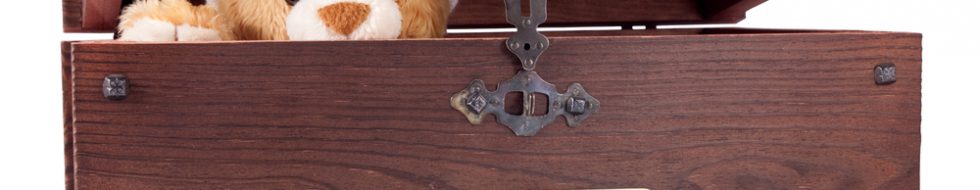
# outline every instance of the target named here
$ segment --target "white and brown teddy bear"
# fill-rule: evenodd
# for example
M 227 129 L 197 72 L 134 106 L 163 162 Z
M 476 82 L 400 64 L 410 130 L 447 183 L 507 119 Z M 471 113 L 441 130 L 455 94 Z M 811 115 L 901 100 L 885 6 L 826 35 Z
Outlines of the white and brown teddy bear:
M 439 38 L 445 36 L 448 17 L 458 0 L 208 0 L 204 5 L 195 5 L 185 0 L 138 0 L 123 10 L 118 28 L 119 32 L 119 40 L 132 41 L 205 41 L 228 40 L 372 40 L 406 38 Z

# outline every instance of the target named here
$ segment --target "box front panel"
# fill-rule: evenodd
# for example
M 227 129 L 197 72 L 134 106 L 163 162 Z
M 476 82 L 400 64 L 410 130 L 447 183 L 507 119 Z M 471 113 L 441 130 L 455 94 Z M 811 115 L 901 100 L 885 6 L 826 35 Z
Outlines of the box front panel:
M 640 187 L 659 189 L 777 189 L 781 188 L 844 189 L 912 189 L 918 187 L 921 48 L 919 34 L 847 32 L 836 33 L 594 37 L 556 37 L 535 70 L 561 90 L 577 81 L 602 102 L 602 109 L 576 128 L 565 127 L 561 119 L 532 137 L 519 137 L 490 118 L 475 127 L 449 105 L 449 97 L 478 77 L 492 86 L 511 77 L 520 67 L 503 46 L 504 38 L 347 42 L 259 42 L 148 44 L 109 42 L 84 42 L 72 44 L 75 186 L 79 189 L 269 189 L 332 189 L 405 188 L 412 189 L 617 188 Z M 106 100 L 101 91 L 104 76 L 125 73 L 130 83 L 129 95 L 122 101 Z M 875 85 L 873 68 L 880 63 L 896 63 L 898 82 L 888 85 Z

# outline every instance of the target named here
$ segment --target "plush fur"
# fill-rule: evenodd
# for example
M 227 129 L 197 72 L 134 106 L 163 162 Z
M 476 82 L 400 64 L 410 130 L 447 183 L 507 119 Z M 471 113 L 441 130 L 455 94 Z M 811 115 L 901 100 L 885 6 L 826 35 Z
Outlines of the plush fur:
M 216 30 L 212 29 L 198 27 L 192 26 L 188 24 L 184 24 L 176 27 L 176 34 L 178 41 L 217 41 L 222 39 L 220 32 Z
M 287 29 L 291 40 L 361 40 L 407 38 L 439 38 L 445 36 L 448 17 L 457 0 L 301 0 L 292 10 L 287 21 Z
M 203 6 L 194 6 L 186 0 L 140 0 L 125 9 L 120 17 L 121 22 L 118 27 L 120 35 L 120 40 L 135 41 L 198 41 L 221 40 L 218 35 L 219 26 L 215 23 L 218 18 L 218 14 L 213 7 Z
M 127 27 L 123 28 L 120 28 L 120 34 L 118 40 L 129 41 L 177 41 L 176 30 L 176 26 L 171 22 L 148 18 L 140 18 L 133 20 L 127 20 Z
M 448 18 L 455 3 L 449 0 L 397 0 L 400 6 L 400 10 L 403 18 L 400 38 L 442 38 L 446 33 Z
M 445 35 L 448 17 L 457 0 L 299 0 L 295 7 L 283 0 L 207 0 L 207 5 L 195 6 L 185 0 L 138 0 L 123 11 L 119 28 L 120 40 L 145 41 L 198 41 L 221 40 L 361 40 L 407 38 L 437 38 Z
M 221 14 L 220 21 L 222 28 L 223 35 L 232 40 L 288 40 L 288 36 L 286 30 L 286 17 L 292 7 L 283 0 L 212 0 L 208 2 L 213 4 Z
M 201 41 L 224 40 L 288 40 L 285 24 L 285 18 L 291 8 L 284 0 L 208 0 L 206 5 L 196 7 L 186 0 L 138 0 L 126 8 L 120 18 L 120 24 L 118 28 L 120 35 L 119 40 L 134 41 Z
M 287 28 L 291 40 L 358 40 L 391 39 L 399 37 L 402 18 L 398 10 L 398 5 L 392 0 L 302 0 L 296 4 L 288 17 Z

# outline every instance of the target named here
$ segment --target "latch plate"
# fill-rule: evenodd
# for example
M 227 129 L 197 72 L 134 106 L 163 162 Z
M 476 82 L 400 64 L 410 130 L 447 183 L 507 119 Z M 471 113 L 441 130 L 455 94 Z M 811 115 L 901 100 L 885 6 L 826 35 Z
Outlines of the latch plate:
M 495 91 L 488 90 L 484 82 L 478 79 L 473 81 L 467 88 L 455 94 L 451 99 L 451 105 L 466 116 L 471 124 L 480 124 L 484 116 L 491 114 L 496 115 L 497 122 L 509 127 L 517 136 L 533 136 L 546 125 L 550 124 L 559 116 L 565 116 L 568 127 L 576 127 L 584 120 L 599 109 L 599 101 L 586 92 L 582 85 L 575 83 L 569 86 L 564 94 L 558 93 L 555 85 L 544 81 L 535 71 L 521 71 L 510 80 L 499 83 Z M 512 92 L 519 92 L 523 94 L 524 102 L 522 115 L 513 115 L 505 111 L 505 95 Z M 548 107 L 547 114 L 539 116 L 534 115 L 534 101 L 541 101 L 530 97 L 537 93 L 547 95 Z
M 538 58 L 551 45 L 547 37 L 538 32 L 538 26 L 544 23 L 547 18 L 547 0 L 530 0 L 530 16 L 524 17 L 521 12 L 521 0 L 505 0 L 508 22 L 516 26 L 518 30 L 505 44 L 509 50 L 519 58 L 523 69 L 510 79 L 497 85 L 496 91 L 490 91 L 482 80 L 477 79 L 471 82 L 469 86 L 451 97 L 451 106 L 465 115 L 471 124 L 480 124 L 484 116 L 491 114 L 496 116 L 497 122 L 508 127 L 518 136 L 533 136 L 545 126 L 551 123 L 559 116 L 565 116 L 568 127 L 576 127 L 590 115 L 598 111 L 600 105 L 599 101 L 588 93 L 581 84 L 575 83 L 569 86 L 564 94 L 560 93 L 554 85 L 543 80 L 534 70 L 538 63 Z M 519 116 L 505 112 L 506 94 L 514 92 L 522 93 L 523 111 Z M 534 109 L 535 101 L 534 94 L 542 94 L 547 96 L 547 114 L 541 115 L 534 115 Z

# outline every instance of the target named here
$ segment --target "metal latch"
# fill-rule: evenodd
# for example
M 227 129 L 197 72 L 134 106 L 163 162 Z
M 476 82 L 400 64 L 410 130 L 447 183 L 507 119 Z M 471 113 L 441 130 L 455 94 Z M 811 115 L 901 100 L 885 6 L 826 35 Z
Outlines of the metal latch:
M 521 60 L 522 69 L 514 77 L 497 85 L 496 91 L 490 91 L 482 80 L 476 79 L 466 88 L 452 96 L 451 101 L 452 107 L 464 114 L 470 122 L 475 125 L 481 123 L 483 117 L 489 114 L 496 115 L 497 122 L 509 127 L 517 136 L 532 136 L 545 126 L 551 123 L 559 116 L 565 116 L 568 127 L 576 127 L 591 114 L 597 112 L 600 106 L 599 101 L 586 92 L 583 86 L 577 83 L 571 84 L 563 95 L 559 93 L 554 85 L 543 80 L 534 70 L 539 63 L 538 58 L 551 45 L 547 37 L 538 32 L 538 26 L 544 23 L 547 18 L 547 0 L 530 0 L 530 16 L 525 18 L 522 14 L 521 0 L 504 0 L 507 8 L 506 13 L 508 22 L 516 26 L 518 31 L 511 38 L 506 41 L 507 48 Z M 504 104 L 507 93 L 519 92 L 523 94 L 523 111 L 521 115 L 506 113 Z M 535 116 L 534 111 L 535 100 L 534 93 L 546 95 L 548 103 L 548 114 Z

